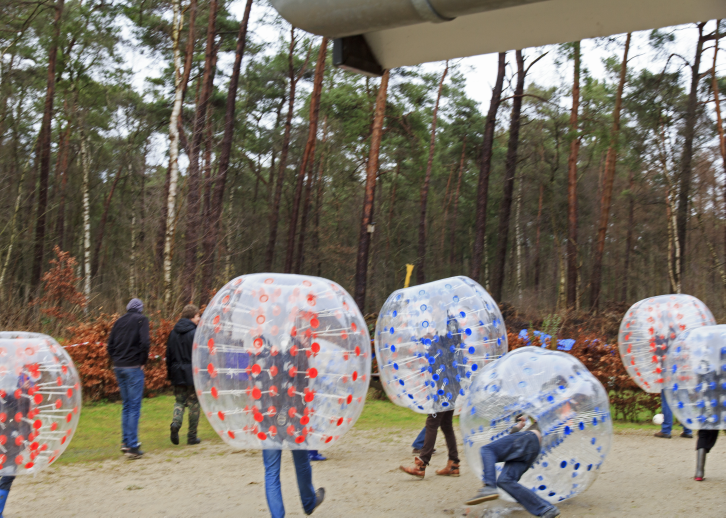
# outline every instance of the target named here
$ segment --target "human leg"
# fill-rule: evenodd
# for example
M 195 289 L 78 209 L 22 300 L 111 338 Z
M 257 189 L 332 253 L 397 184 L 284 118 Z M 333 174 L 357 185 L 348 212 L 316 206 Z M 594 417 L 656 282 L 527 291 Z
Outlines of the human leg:
M 452 421 L 454 412 L 452 411 L 443 413 L 441 421 L 441 429 L 446 441 L 448 452 L 448 461 L 445 468 L 436 471 L 436 475 L 458 477 L 460 473 L 458 452 L 455 434 Z
M 127 447 L 131 447 L 129 431 L 129 422 L 130 408 L 131 404 L 129 398 L 127 369 L 115 368 L 114 370 L 122 401 L 122 417 L 121 421 L 122 433 L 122 442 Z
M 188 408 L 188 444 L 197 444 L 201 442 L 197 437 L 198 425 L 200 417 L 200 405 L 195 390 L 193 386 L 187 386 L 187 392 L 186 405 Z
M 293 461 L 295 466 L 296 473 L 299 491 L 302 504 L 304 510 L 308 515 L 315 509 L 316 501 L 315 489 L 312 480 L 312 470 L 307 450 L 292 450 Z
M 519 483 L 520 478 L 529 468 L 532 464 L 531 460 L 535 460 L 530 457 L 530 459 L 524 460 L 507 461 L 504 466 L 497 482 L 497 486 L 505 491 L 524 507 L 530 513 L 535 516 L 541 516 L 554 507 L 554 506 L 530 490 Z
M 128 429 L 129 437 L 127 444 L 131 449 L 137 449 L 140 445 L 138 438 L 138 425 L 140 417 L 144 387 L 144 372 L 141 367 L 140 368 L 127 369 L 129 378 L 128 391 L 129 398 L 130 403 L 129 408 Z
M 697 461 L 696 472 L 694 478 L 697 481 L 703 481 L 705 477 L 705 469 L 706 457 L 717 441 L 719 430 L 698 430 L 698 439 L 696 447 L 697 453 Z
M 419 458 L 425 465 L 429 464 L 434 448 L 436 441 L 438 429 L 441 423 L 442 417 L 444 413 L 438 413 L 436 414 L 430 414 L 427 418 L 425 426 L 426 430 L 423 447 Z
M 424 426 L 412 444 L 412 448 L 415 450 L 419 450 L 423 449 L 426 432 L 426 427 Z
M 3 515 L 5 505 L 13 482 L 15 478 L 14 476 L 4 476 L 0 478 L 0 518 L 2 518 L 2 513 Z
M 173 444 L 178 445 L 179 443 L 179 431 L 182 425 L 183 421 L 184 410 L 186 405 L 186 386 L 182 386 L 174 385 L 173 388 L 175 400 L 173 410 L 173 417 L 170 426 L 170 439 Z
M 280 480 L 281 450 L 263 450 L 263 460 L 265 471 L 265 492 L 269 510 L 272 518 L 284 518 L 285 512 L 282 496 Z
M 662 410 L 664 418 L 663 422 L 661 426 L 661 431 L 655 435 L 661 437 L 666 437 L 670 438 L 672 430 L 673 420 L 673 414 L 667 402 L 665 395 L 665 391 L 663 389 L 661 392 L 661 402 Z

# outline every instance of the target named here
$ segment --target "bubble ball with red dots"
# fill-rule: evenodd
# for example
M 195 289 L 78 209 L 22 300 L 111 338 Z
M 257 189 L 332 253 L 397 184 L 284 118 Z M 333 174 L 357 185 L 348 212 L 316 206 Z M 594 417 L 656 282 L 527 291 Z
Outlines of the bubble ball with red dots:
M 526 415 L 530 427 L 535 421 L 541 436 L 540 451 L 533 465 L 522 476 L 520 483 L 550 503 L 566 500 L 584 492 L 595 480 L 610 449 L 612 440 L 612 425 L 608 394 L 600 382 L 579 360 L 567 353 L 529 346 L 511 351 L 500 359 L 485 366 L 475 378 L 464 401 L 460 419 L 460 426 L 467 460 L 476 476 L 483 477 L 482 447 L 517 431 L 514 426 L 519 415 Z M 500 495 L 509 500 L 509 495 L 500 488 Z M 500 473 L 504 464 L 497 464 L 496 469 Z
M 466 393 L 473 377 L 482 366 L 506 353 L 508 349 L 506 329 L 498 306 L 484 288 L 468 277 L 458 276 L 396 291 L 387 300 L 380 312 L 375 333 L 375 347 L 382 384 L 388 396 L 394 403 L 424 414 L 455 410 L 458 398 Z
M 689 428 L 701 430 L 715 430 L 726 429 L 726 325 L 713 325 L 684 331 L 672 344 L 664 362 L 664 391 L 668 404 L 680 422 Z
M 195 386 L 202 407 L 212 427 L 232 447 L 244 449 L 324 449 L 332 445 L 352 427 L 362 411 L 370 380 L 371 362 L 370 338 L 364 318 L 350 295 L 336 283 L 322 278 L 285 274 L 251 274 L 236 278 L 220 289 L 205 310 L 195 335 L 192 360 Z
M 12 476 L 37 473 L 57 460 L 69 444 L 79 421 L 82 400 L 79 375 L 69 355 L 53 338 L 42 334 L 21 332 L 0 332 L 0 476 Z
M 707 306 L 697 298 L 682 294 L 672 294 L 652 297 L 638 302 L 627 311 L 621 323 L 618 338 L 619 351 L 627 372 L 639 387 L 648 393 L 660 393 L 663 387 L 664 375 L 664 358 L 667 354 L 670 346 L 682 332 L 704 326 L 715 325 L 715 320 Z

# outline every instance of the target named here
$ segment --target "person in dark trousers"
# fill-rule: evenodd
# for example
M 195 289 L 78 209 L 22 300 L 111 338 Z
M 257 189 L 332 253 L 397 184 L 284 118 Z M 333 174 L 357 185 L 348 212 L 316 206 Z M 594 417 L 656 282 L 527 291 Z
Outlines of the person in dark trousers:
M 522 431 L 526 423 L 525 415 L 519 415 L 513 433 L 484 446 L 480 449 L 483 462 L 483 476 L 485 485 L 479 491 L 476 496 L 467 501 L 465 505 L 476 505 L 486 501 L 497 499 L 499 495 L 497 487 L 504 490 L 525 508 L 532 515 L 547 518 L 555 518 L 561 515 L 557 507 L 549 503 L 519 483 L 520 478 L 534 463 L 540 454 L 542 435 L 535 421 L 527 430 Z M 505 462 L 498 480 L 496 476 L 496 465 L 500 462 Z
M 138 426 L 144 389 L 144 372 L 143 368 L 148 359 L 150 346 L 149 329 L 149 319 L 142 314 L 144 306 L 141 300 L 134 298 L 126 305 L 127 313 L 117 320 L 113 326 L 108 341 L 107 350 L 112 363 L 123 403 L 122 418 L 122 451 L 133 459 L 139 458 L 143 455 L 138 438 Z
M 454 415 L 454 410 L 434 414 L 430 414 L 427 418 L 424 445 L 419 456 L 414 459 L 414 466 L 408 467 L 400 466 L 401 470 L 410 475 L 423 479 L 425 475 L 425 471 L 435 450 L 434 449 L 438 430 L 440 427 L 445 438 L 448 451 L 448 460 L 446 468 L 435 471 L 437 475 L 458 477 L 460 473 L 460 463 L 454 430 L 452 422 Z
M 175 401 L 172 422 L 170 426 L 170 440 L 174 445 L 179 445 L 179 431 L 182 425 L 185 407 L 189 409 L 188 416 L 188 423 L 187 444 L 192 445 L 200 444 L 201 440 L 197 438 L 197 430 L 200 414 L 200 405 L 195 391 L 192 374 L 192 351 L 195 332 L 200 319 L 200 312 L 198 307 L 190 304 L 183 308 L 180 319 L 175 325 L 167 340 L 166 361 L 168 378 L 174 388 Z
M 416 456 L 420 455 L 424 445 L 425 441 L 426 427 L 424 426 L 412 444 L 412 455 Z M 434 455 L 438 452 L 435 448 L 432 455 Z

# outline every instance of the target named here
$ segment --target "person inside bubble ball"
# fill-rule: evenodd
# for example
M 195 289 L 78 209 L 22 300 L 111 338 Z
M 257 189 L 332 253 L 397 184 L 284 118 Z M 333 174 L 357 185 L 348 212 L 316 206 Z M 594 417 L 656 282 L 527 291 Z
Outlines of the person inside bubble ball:
M 693 480 L 701 482 L 705 479 L 705 470 L 706 456 L 715 445 L 720 430 L 710 430 L 702 429 L 698 431 L 698 438 L 696 446 L 697 455 L 696 472 Z M 697 380 L 698 384 L 696 390 L 703 395 L 703 399 L 707 400 L 709 395 L 713 397 L 715 393 L 707 394 L 713 390 L 711 387 L 720 387 L 719 376 L 716 366 L 703 359 L 696 370 Z M 698 406 L 701 410 L 701 415 L 698 421 L 705 422 L 709 419 L 716 422 L 720 422 L 723 418 L 722 405 L 713 405 L 709 406 L 699 404 Z M 721 357 L 723 361 L 726 356 L 726 352 L 722 350 Z
M 24 369 L 18 378 L 17 389 L 21 392 L 13 391 L 12 395 L 8 392 L 3 409 L 6 415 L 13 416 L 19 414 L 27 416 L 31 406 L 30 400 L 27 396 L 28 392 L 35 384 L 28 370 Z M 16 469 L 22 467 L 23 453 L 27 447 L 27 441 L 16 442 L 17 437 L 28 438 L 33 431 L 31 425 L 25 421 L 21 420 L 7 438 L 3 454 L 3 463 L 8 462 L 16 465 Z M 7 475 L 0 477 L 0 518 L 2 518 L 4 510 L 15 476 Z
M 536 420 L 525 429 L 527 418 L 524 414 L 517 416 L 517 422 L 510 434 L 482 447 L 481 452 L 483 463 L 483 478 L 485 484 L 474 497 L 466 501 L 466 505 L 475 505 L 499 498 L 498 488 L 504 490 L 523 506 L 532 515 L 547 518 L 555 518 L 561 515 L 557 507 L 549 503 L 519 483 L 520 478 L 534 464 L 540 453 L 542 436 Z M 496 474 L 496 464 L 500 462 L 505 462 L 498 480 Z
M 658 359 L 661 364 L 668 348 L 669 343 L 673 341 L 672 337 L 678 336 L 678 330 L 677 325 L 670 314 L 663 314 L 662 319 L 668 322 L 668 328 L 666 332 L 660 334 L 656 333 L 651 344 L 651 350 Z M 653 435 L 658 438 L 671 438 L 671 435 L 674 419 L 673 413 L 668 404 L 665 395 L 664 388 L 661 392 L 661 404 L 663 416 L 663 420 L 660 431 Z M 681 423 L 682 429 L 681 438 L 693 438 L 692 431 Z

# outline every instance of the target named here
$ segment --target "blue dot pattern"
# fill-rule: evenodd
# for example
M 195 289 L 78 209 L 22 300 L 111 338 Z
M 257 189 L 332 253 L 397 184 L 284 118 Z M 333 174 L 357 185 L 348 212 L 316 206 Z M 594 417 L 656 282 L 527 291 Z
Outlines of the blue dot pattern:
M 393 402 L 423 414 L 454 410 L 459 398 L 465 396 L 474 376 L 483 366 L 505 354 L 508 348 L 506 329 L 498 306 L 484 288 L 467 277 L 459 276 L 396 291 L 390 296 L 380 311 L 374 338 L 381 380 L 387 394 Z

